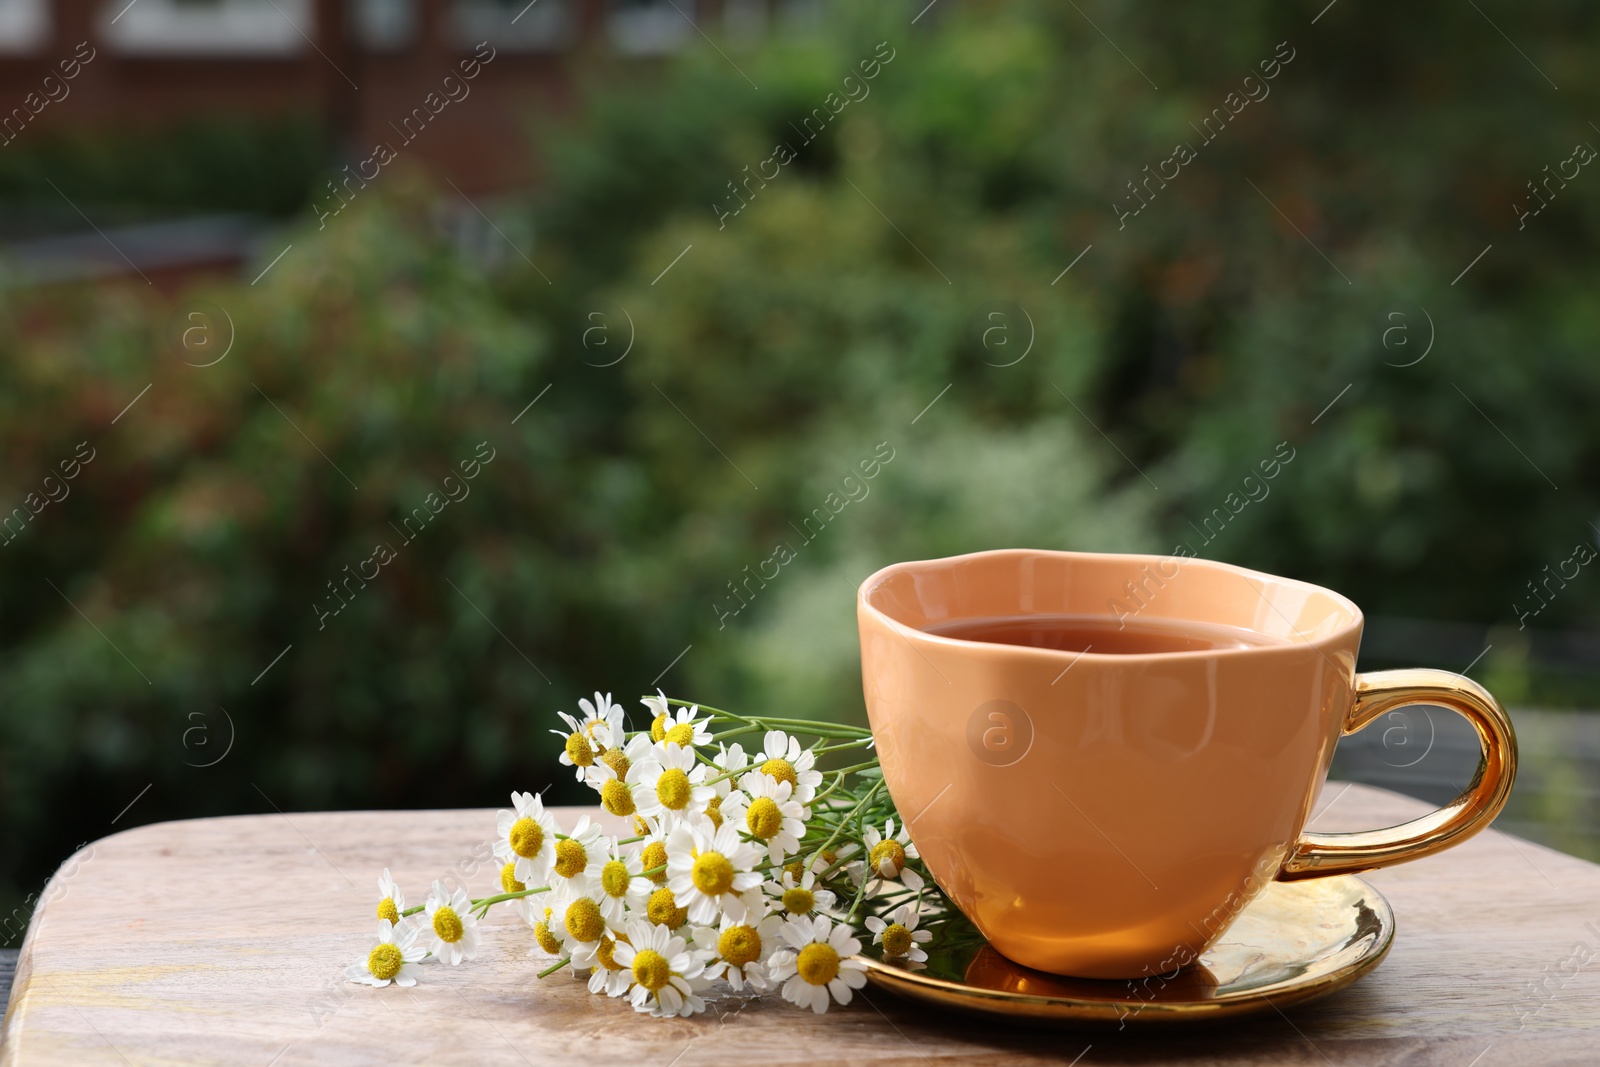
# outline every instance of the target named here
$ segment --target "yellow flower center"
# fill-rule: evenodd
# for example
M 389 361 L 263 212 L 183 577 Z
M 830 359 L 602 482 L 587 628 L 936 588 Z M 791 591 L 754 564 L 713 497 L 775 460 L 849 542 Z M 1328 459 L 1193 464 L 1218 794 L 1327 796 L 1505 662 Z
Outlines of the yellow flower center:
M 718 942 L 718 953 L 723 960 L 735 966 L 742 967 L 759 959 L 762 949 L 761 938 L 755 929 L 747 925 L 736 925 L 730 927 L 720 935 Z
M 377 917 L 387 920 L 392 924 L 397 924 L 400 917 L 394 899 L 386 896 L 377 906 Z
M 708 896 L 718 896 L 728 892 L 732 889 L 735 873 L 732 863 L 720 853 L 708 851 L 699 855 L 695 860 L 691 872 L 692 879 L 695 887 Z
M 606 749 L 600 756 L 600 760 L 614 772 L 618 779 L 624 779 L 631 767 L 631 763 L 621 748 L 614 748 Z
M 679 723 L 664 731 L 664 741 L 686 747 L 692 743 L 694 735 L 694 726 L 690 723 Z
M 500 872 L 500 881 L 504 893 L 521 892 L 527 888 L 524 882 L 515 879 L 515 861 L 505 863 Z
M 652 923 L 666 926 L 671 930 L 675 930 L 686 922 L 688 913 L 687 909 L 678 907 L 670 888 L 663 887 L 653 891 L 648 900 L 646 910 L 647 916 Z
M 666 958 L 658 952 L 651 949 L 644 949 L 635 954 L 632 970 L 636 983 L 654 994 L 666 985 L 671 976 L 670 966 Z
M 594 761 L 595 755 L 594 748 L 589 738 L 582 733 L 574 733 L 568 736 L 565 746 L 565 752 L 572 764 L 579 766 L 590 766 Z
M 655 717 L 652 721 L 650 729 L 650 735 L 653 741 L 659 742 L 664 740 L 666 735 L 666 725 L 668 721 L 668 715 L 664 712 Z
M 534 929 L 537 942 L 546 953 L 553 955 L 560 955 L 562 951 L 562 945 L 550 929 L 549 925 L 550 909 L 546 908 L 546 918 L 536 923 Z
M 883 873 L 886 858 L 891 869 L 887 876 L 892 877 L 898 875 L 905 864 L 906 858 L 904 847 L 897 840 L 887 839 L 873 847 L 869 855 L 869 864 L 874 873 Z
M 569 935 L 580 942 L 588 943 L 598 940 L 605 932 L 605 923 L 597 905 L 593 900 L 586 898 L 579 898 L 569 905 L 564 916 L 565 927 Z
M 687 807 L 691 792 L 691 785 L 686 772 L 677 768 L 670 768 L 662 772 L 657 781 L 656 791 L 662 805 L 671 810 L 680 811 Z
M 907 955 L 913 944 L 912 932 L 901 923 L 893 923 L 883 931 L 882 940 L 883 949 L 886 955 L 898 957 Z
M 512 850 L 516 855 L 526 858 L 530 858 L 538 854 L 542 846 L 544 838 L 543 828 L 531 817 L 525 816 L 514 822 L 508 833 L 508 841 Z
M 573 878 L 584 871 L 587 865 L 587 855 L 583 845 L 574 839 L 569 838 L 557 842 L 556 849 L 555 873 L 565 878 Z
M 376 978 L 383 980 L 393 979 L 400 971 L 404 961 L 400 949 L 393 944 L 379 943 L 369 954 L 368 967 L 371 974 Z
M 776 802 L 767 797 L 758 797 L 752 802 L 747 810 L 747 825 L 751 834 L 764 841 L 773 838 L 782 828 L 782 814 Z
M 607 862 L 602 868 L 600 880 L 603 891 L 608 895 L 615 898 L 625 897 L 630 883 L 630 874 L 625 864 L 621 861 L 613 859 Z
M 714 828 L 720 828 L 723 822 L 723 817 L 720 809 L 722 798 L 714 796 L 708 803 L 706 813 Z
M 626 941 L 625 935 L 618 934 L 612 939 L 603 940 L 596 951 L 596 958 L 606 969 L 614 971 L 623 969 L 621 965 L 615 961 L 614 954 L 618 941 Z
M 464 927 L 462 921 L 453 908 L 447 905 L 441 905 L 434 912 L 432 918 L 432 929 L 441 940 L 448 943 L 454 943 L 460 941 L 464 932 Z
M 622 780 L 613 779 L 605 781 L 601 788 L 600 793 L 604 808 L 613 815 L 624 817 L 634 814 L 636 809 L 632 793 Z
M 641 853 L 641 860 L 642 868 L 646 871 L 651 871 L 657 868 L 663 868 L 647 875 L 652 881 L 660 884 L 665 883 L 667 876 L 664 868 L 667 861 L 667 853 L 663 842 L 657 841 L 652 841 L 644 847 Z
M 814 985 L 825 985 L 837 976 L 840 964 L 840 957 L 831 945 L 824 943 L 813 943 L 805 946 L 799 954 L 797 962 L 798 974 L 808 983 Z
M 790 913 L 800 915 L 808 914 L 815 908 L 815 894 L 810 890 L 799 886 L 795 886 L 784 891 L 782 901 L 785 908 Z
M 798 785 L 797 774 L 792 764 L 787 759 L 781 758 L 768 759 L 761 767 L 761 771 L 765 774 L 779 782 L 788 782 L 792 788 Z

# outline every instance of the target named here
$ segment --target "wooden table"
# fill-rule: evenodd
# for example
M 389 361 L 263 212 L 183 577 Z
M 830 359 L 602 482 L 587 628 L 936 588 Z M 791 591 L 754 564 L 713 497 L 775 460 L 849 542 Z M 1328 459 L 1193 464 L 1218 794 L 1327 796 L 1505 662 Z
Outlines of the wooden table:
M 486 810 L 241 816 L 152 825 L 104 838 L 61 873 L 25 940 L 0 1046 L 0 1066 L 205 1063 L 284 1067 L 305 1064 L 710 1065 L 952 1062 L 1120 1064 L 1372 1064 L 1450 1067 L 1600 1063 L 1600 867 L 1491 830 L 1443 855 L 1368 876 L 1394 904 L 1399 930 L 1391 955 L 1374 973 L 1342 993 L 1303 1008 L 1190 1030 L 1030 1030 L 934 1014 L 871 987 L 850 1008 L 815 1017 L 774 999 L 719 998 L 708 1015 L 668 1022 L 635 1015 L 625 1003 L 592 996 L 567 974 L 535 982 L 530 931 L 510 912 L 491 914 L 480 960 L 454 969 L 430 965 L 418 987 L 375 990 L 345 982 L 341 971 L 370 948 L 376 874 L 387 864 L 418 903 L 429 881 L 455 868 L 479 896 L 497 890 L 495 866 L 473 859 L 494 821 Z M 1411 817 L 1425 806 L 1382 790 L 1330 782 L 1314 825 L 1327 830 L 1369 828 Z M 559 809 L 558 820 L 569 827 L 578 809 Z

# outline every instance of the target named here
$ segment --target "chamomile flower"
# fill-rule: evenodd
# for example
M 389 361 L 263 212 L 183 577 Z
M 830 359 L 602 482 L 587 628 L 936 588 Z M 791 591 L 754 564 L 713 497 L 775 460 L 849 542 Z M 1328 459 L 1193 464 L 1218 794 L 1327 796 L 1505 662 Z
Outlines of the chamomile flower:
M 765 848 L 772 863 L 781 865 L 787 857 L 799 850 L 799 841 L 805 835 L 804 810 L 800 804 L 792 799 L 792 785 L 787 781 L 782 781 L 752 770 L 740 779 L 740 791 L 731 798 L 724 813 L 738 816 L 744 830 Z
M 594 962 L 588 982 L 589 992 L 596 994 L 603 993 L 613 997 L 620 996 L 627 992 L 633 980 L 629 969 L 615 960 L 615 951 L 618 944 L 626 941 L 626 934 L 619 933 L 614 936 L 603 938 L 594 955 Z
M 646 818 L 674 823 L 704 815 L 710 802 L 716 795 L 714 788 L 705 784 L 708 768 L 698 764 L 694 748 L 668 743 L 655 745 L 654 756 L 659 762 L 641 763 L 637 782 L 642 788 L 635 791 L 637 812 Z
M 596 691 L 593 704 L 587 698 L 579 698 L 579 706 L 584 715 L 581 726 L 599 746 L 609 747 L 614 743 L 619 743 L 625 735 L 625 714 L 621 706 L 613 702 L 610 694 L 602 694 Z
M 889 912 L 887 920 L 878 916 L 869 916 L 865 921 L 866 928 L 874 933 L 873 943 L 882 945 L 884 959 L 903 960 L 919 963 L 927 960 L 927 953 L 918 946 L 931 940 L 932 935 L 930 931 L 918 929 L 919 916 L 916 904 L 908 902 Z
M 646 903 L 645 913 L 651 923 L 664 927 L 671 931 L 678 931 L 688 920 L 688 909 L 679 906 L 672 889 L 666 886 L 662 886 L 652 891 Z
M 705 814 L 714 827 L 720 827 L 727 814 L 723 808 L 742 807 L 741 800 L 734 787 L 734 782 L 749 765 L 749 757 L 738 742 L 729 746 L 719 745 L 717 754 L 711 758 L 716 772 L 710 784 L 716 794 L 707 805 Z
M 616 779 L 625 780 L 634 765 L 654 758 L 652 741 L 644 734 L 638 734 L 630 739 L 626 738 L 619 724 L 611 736 L 611 741 L 604 750 L 598 753 L 597 762 L 586 769 L 583 779 L 592 788 L 599 788 L 592 780 L 602 766 L 609 768 Z
M 684 938 L 676 936 L 664 927 L 635 919 L 627 925 L 627 941 L 616 942 L 613 953 L 614 960 L 630 970 L 628 996 L 636 1011 L 664 1017 L 691 1015 L 705 1010 L 705 1001 L 698 994 L 704 987 L 702 976 L 704 965 L 696 953 L 690 951 Z
M 678 905 L 687 909 L 690 920 L 699 925 L 713 924 L 724 913 L 736 919 L 744 918 L 750 899 L 745 895 L 762 884 L 762 876 L 753 869 L 761 857 L 755 846 L 743 840 L 733 825 L 726 824 L 712 832 L 708 821 L 695 825 L 681 825 L 671 832 L 666 841 L 668 885 Z
M 535 794 L 512 792 L 513 810 L 500 810 L 497 814 L 497 838 L 493 847 L 494 855 L 503 863 L 513 863 L 513 877 L 522 883 L 538 885 L 544 882 L 555 859 L 557 823 L 545 810 L 540 797 Z
M 627 911 L 640 911 L 645 905 L 650 893 L 655 887 L 651 880 L 642 876 L 643 869 L 639 852 L 624 854 L 614 840 L 590 852 L 589 864 L 585 874 L 589 886 L 594 890 L 593 895 L 609 923 L 620 926 Z
M 562 942 L 553 931 L 560 923 L 560 917 L 556 916 L 546 897 L 542 896 L 537 898 L 524 898 L 519 902 L 522 906 L 521 913 L 526 922 L 533 928 L 538 949 L 551 956 L 561 956 L 564 950 Z
M 661 769 L 654 746 L 649 746 L 639 759 L 630 758 L 628 767 L 619 775 L 613 764 L 603 761 L 586 768 L 585 782 L 600 795 L 602 806 L 611 814 L 620 817 L 637 816 L 639 805 L 651 791 L 645 784 L 646 778 L 652 782 L 660 773 Z
M 565 712 L 557 712 L 567 729 L 552 729 L 551 733 L 567 742 L 562 750 L 562 766 L 568 766 L 578 773 L 578 782 L 584 781 L 584 767 L 593 765 L 611 737 L 611 719 L 622 720 L 622 709 L 611 703 L 611 697 L 595 693 L 595 704 L 580 698 L 578 704 L 584 714 L 581 721 Z
M 571 957 L 571 965 L 575 971 L 592 967 L 603 942 L 614 934 L 619 924 L 608 923 L 598 903 L 591 894 L 570 888 L 552 897 L 552 915 L 549 928 L 559 942 L 563 953 Z
M 911 842 L 908 829 L 903 826 L 896 836 L 894 819 L 890 818 L 885 823 L 884 832 L 880 835 L 876 827 L 868 825 L 863 834 L 863 844 L 867 847 L 866 873 L 872 879 L 866 890 L 868 897 L 875 897 L 902 886 L 914 891 L 921 890 L 925 882 L 918 873 L 906 864 L 909 859 L 920 858 L 915 846 Z
M 458 886 L 453 894 L 446 891 L 441 882 L 435 881 L 424 908 L 431 941 L 429 948 L 433 956 L 450 965 L 457 965 L 465 959 L 476 957 L 479 941 L 476 917 L 472 914 L 470 901 L 464 889 Z
M 779 939 L 784 920 L 781 915 L 773 914 L 751 923 L 749 915 L 743 923 L 724 915 L 720 927 L 701 926 L 694 931 L 694 943 L 707 958 L 704 974 L 707 979 L 725 978 L 735 992 L 748 988 L 755 992 L 763 992 L 773 987 L 767 976 L 766 961 L 781 943 Z
M 760 753 L 752 757 L 751 764 L 764 774 L 778 781 L 788 781 L 793 791 L 793 798 L 804 807 L 811 803 L 823 778 L 822 772 L 815 770 L 815 755 L 811 750 L 803 748 L 797 738 L 780 730 L 770 730 L 764 736 L 763 747 Z
M 816 886 L 816 871 L 808 868 L 798 879 L 792 871 L 784 869 L 780 881 L 768 881 L 764 887 L 768 895 L 772 897 L 786 915 L 792 918 L 808 917 L 818 912 L 831 911 L 836 905 L 836 896 L 832 891 Z
M 607 850 L 605 835 L 600 827 L 584 814 L 569 835 L 555 842 L 554 857 L 548 876 L 552 890 L 582 892 L 588 885 L 588 871 L 595 857 L 603 857 Z
M 698 705 L 673 709 L 662 698 L 644 698 L 644 703 L 654 716 L 650 730 L 651 739 L 655 742 L 685 747 L 709 745 L 712 739 L 708 729 L 710 718 L 697 719 Z
M 348 980 L 383 988 L 392 982 L 399 986 L 415 986 L 426 950 L 416 944 L 418 930 L 409 920 L 395 923 L 380 918 L 377 933 L 377 944 L 365 959 L 347 968 L 345 973 Z
M 665 886 L 667 879 L 665 865 L 668 861 L 664 835 L 653 833 L 646 836 L 640 847 L 639 858 L 642 874 L 655 886 Z
M 862 947 L 845 924 L 834 925 L 827 917 L 818 916 L 811 919 L 789 919 L 784 924 L 781 934 L 788 947 L 774 953 L 769 962 L 769 970 L 773 981 L 783 981 L 782 995 L 792 1003 L 820 1014 L 828 1009 L 831 997 L 841 1005 L 850 1003 L 854 990 L 864 986 L 866 964 L 856 957 Z
M 658 688 L 657 694 L 653 696 L 646 696 L 641 698 L 641 702 L 652 719 L 652 732 L 662 716 L 670 714 L 670 704 L 663 691 Z M 654 738 L 655 741 L 661 738 Z
M 391 876 L 389 869 L 385 868 L 382 875 L 378 880 L 380 900 L 377 906 L 377 916 L 393 924 L 400 923 L 400 915 L 406 908 L 404 895 L 398 885 Z
M 502 893 L 524 892 L 527 888 L 526 883 L 516 878 L 516 865 L 514 861 L 508 861 L 502 865 L 499 875 Z

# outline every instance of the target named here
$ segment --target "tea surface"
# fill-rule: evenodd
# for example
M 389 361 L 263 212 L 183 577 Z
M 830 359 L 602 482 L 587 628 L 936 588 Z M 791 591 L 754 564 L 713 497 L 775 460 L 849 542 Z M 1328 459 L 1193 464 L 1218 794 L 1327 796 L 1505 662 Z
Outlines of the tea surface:
M 1066 651 L 1134 655 L 1252 647 L 1285 643 L 1284 639 L 1221 624 L 1159 619 L 1119 619 L 1109 616 L 1054 614 L 1032 614 L 1024 615 L 952 619 L 923 628 L 937 636 L 977 642 L 1028 646 Z

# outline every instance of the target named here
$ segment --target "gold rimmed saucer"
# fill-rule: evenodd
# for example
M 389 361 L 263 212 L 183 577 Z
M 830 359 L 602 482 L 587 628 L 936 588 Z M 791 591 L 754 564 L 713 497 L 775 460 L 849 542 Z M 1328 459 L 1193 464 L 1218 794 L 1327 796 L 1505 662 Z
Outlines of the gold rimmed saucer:
M 996 1016 L 1063 1022 L 1168 1022 L 1213 1019 L 1302 1003 L 1341 989 L 1375 967 L 1387 955 L 1396 929 L 1392 908 L 1378 891 L 1358 877 L 1346 875 L 1270 884 L 1199 960 L 1173 974 L 1128 981 L 1091 980 L 1056 976 L 1019 966 L 997 953 L 960 914 L 931 916 L 923 925 L 934 932 L 926 965 L 885 963 L 873 948 L 863 954 L 869 980 L 887 990 L 937 1006 Z

